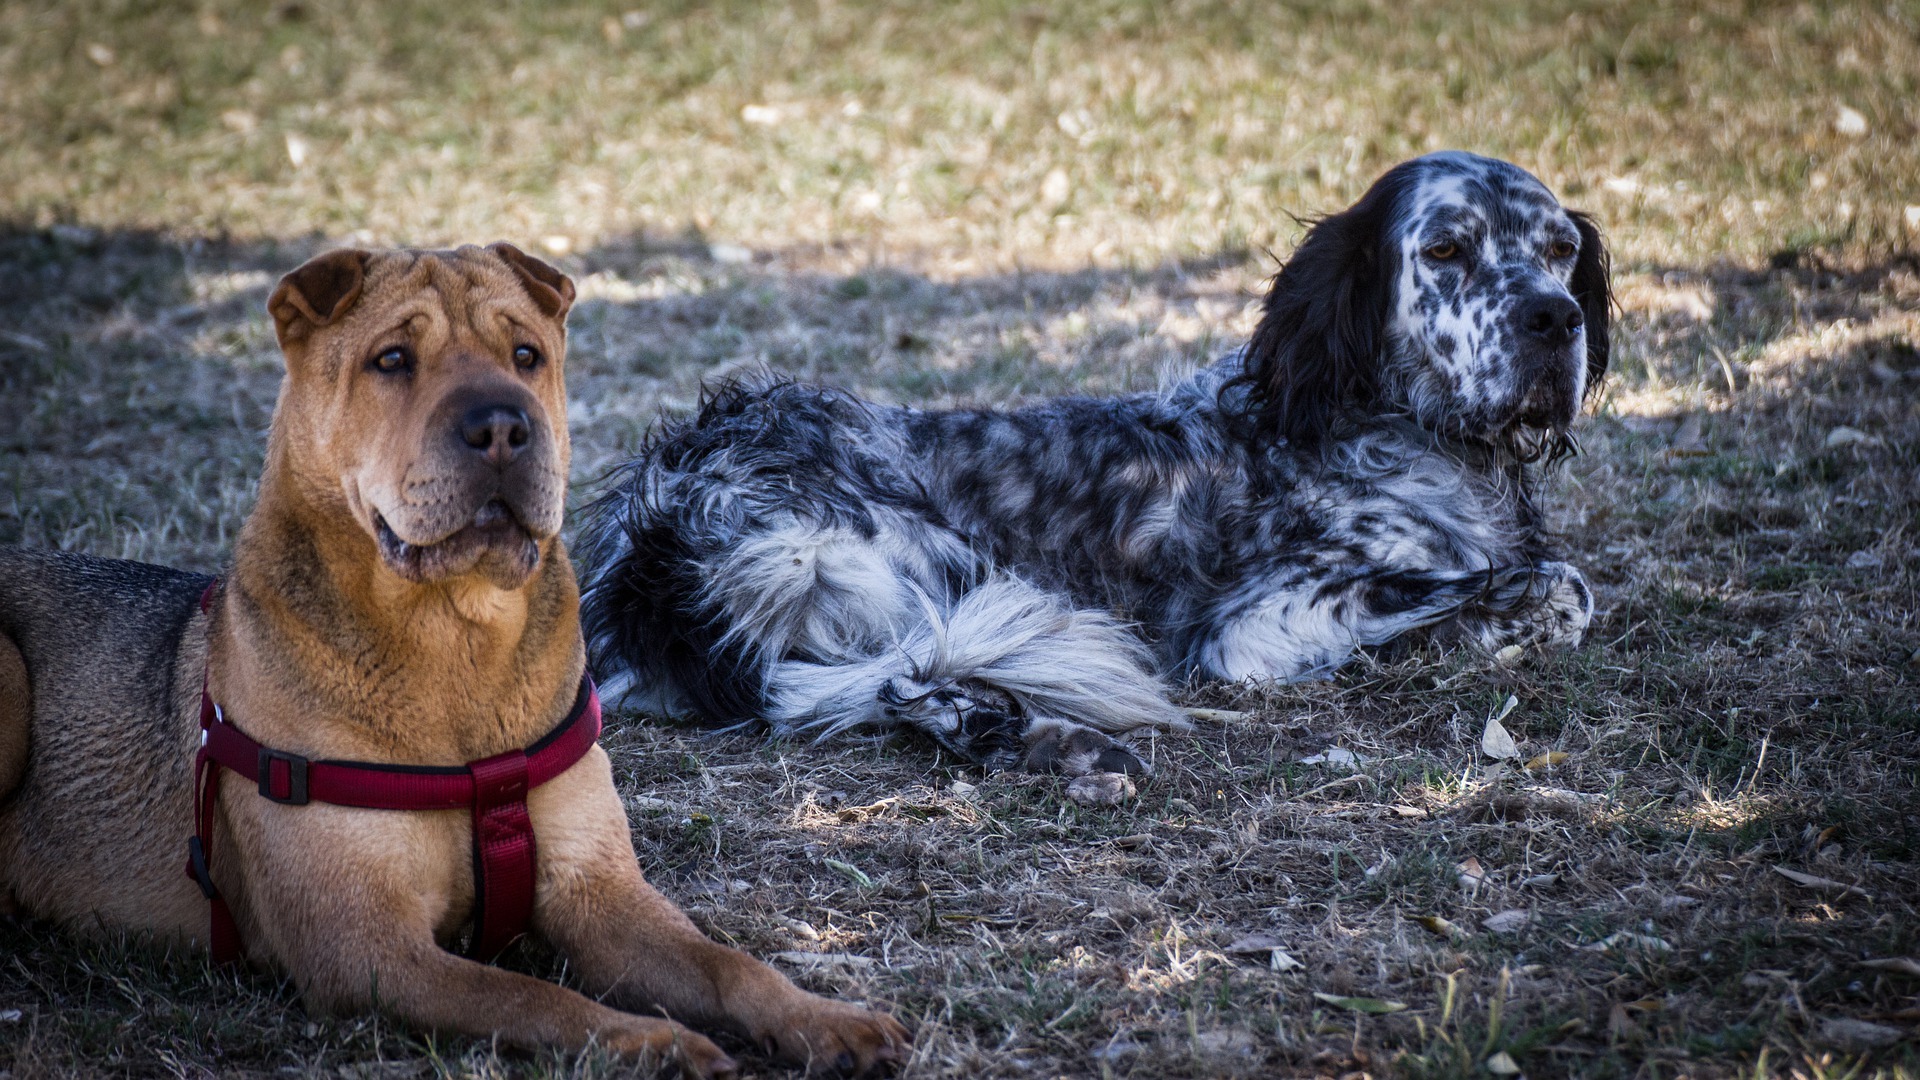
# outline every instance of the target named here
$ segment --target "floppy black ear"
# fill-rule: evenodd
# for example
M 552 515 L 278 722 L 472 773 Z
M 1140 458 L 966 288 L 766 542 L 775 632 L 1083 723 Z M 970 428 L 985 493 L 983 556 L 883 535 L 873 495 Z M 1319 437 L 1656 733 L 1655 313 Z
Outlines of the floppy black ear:
M 1285 439 L 1290 445 L 1309 449 L 1325 441 L 1342 415 L 1377 411 L 1380 391 L 1378 373 L 1397 257 L 1385 235 L 1407 175 L 1399 168 L 1383 176 L 1352 209 L 1318 220 L 1273 280 L 1260 322 L 1248 346 L 1244 373 L 1232 381 L 1247 388 L 1253 437 L 1258 441 Z
M 1610 361 L 1610 256 L 1597 227 L 1587 215 L 1577 212 L 1569 212 L 1581 237 L 1579 253 L 1571 276 L 1570 287 L 1575 300 L 1582 308 L 1587 344 L 1586 392 L 1591 395 L 1605 377 Z

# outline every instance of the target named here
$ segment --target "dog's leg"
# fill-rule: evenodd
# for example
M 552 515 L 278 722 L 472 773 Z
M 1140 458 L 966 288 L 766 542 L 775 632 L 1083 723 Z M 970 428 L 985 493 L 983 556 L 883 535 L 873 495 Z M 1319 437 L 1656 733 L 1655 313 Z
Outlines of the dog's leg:
M 1576 571 L 1560 562 L 1478 571 L 1385 571 L 1368 574 L 1300 576 L 1277 588 L 1261 582 L 1230 594 L 1216 609 L 1215 628 L 1190 651 L 1189 665 L 1196 675 L 1237 681 L 1250 678 L 1287 680 L 1324 675 L 1348 659 L 1357 648 L 1383 644 L 1413 630 L 1456 619 L 1472 640 L 1491 650 L 1513 643 L 1576 644 L 1591 614 L 1591 594 Z
M 535 794 L 532 806 L 540 830 L 541 881 L 535 918 L 537 930 L 568 956 L 588 992 L 629 1008 L 659 1012 L 691 1025 L 731 1030 L 794 1065 L 863 1073 L 877 1065 L 902 1063 L 911 1048 L 907 1030 L 889 1016 L 804 992 L 766 964 L 708 939 L 668 900 L 647 884 L 636 862 L 625 817 L 604 755 L 596 755 Z
M 234 897 L 247 947 L 258 957 L 270 958 L 291 975 L 309 1009 L 348 1015 L 377 1009 L 417 1029 L 498 1041 L 521 1048 L 555 1048 L 578 1052 L 598 1045 L 620 1056 L 657 1065 L 673 1061 L 693 1077 L 733 1076 L 737 1065 L 711 1041 L 676 1021 L 621 1011 L 549 982 L 447 953 L 434 934 L 450 894 L 462 870 L 436 850 L 456 836 L 422 823 L 417 815 L 388 815 L 320 806 L 282 808 L 228 803 L 229 818 L 252 851 L 243 891 Z M 535 815 L 543 875 L 549 839 L 564 845 L 565 820 L 554 827 Z M 612 827 L 624 834 L 625 820 L 617 806 L 611 809 Z M 607 758 L 598 754 L 598 767 L 605 776 Z
M 0 800 L 10 794 L 23 777 L 27 764 L 31 718 L 31 694 L 29 678 L 24 659 L 15 644 L 4 634 L 0 634 Z
M 859 726 L 912 726 L 955 753 L 988 768 L 1081 773 L 1092 771 L 1148 772 L 1145 761 L 1112 736 L 1138 730 L 1177 730 L 1188 726 L 1185 716 L 1168 702 L 1139 639 L 1105 613 L 1074 609 L 1064 599 L 1003 575 L 964 593 L 947 611 L 923 604 L 921 621 L 903 630 L 891 645 L 867 656 L 826 663 L 790 661 L 777 665 L 770 680 L 768 718 L 779 732 L 829 734 Z

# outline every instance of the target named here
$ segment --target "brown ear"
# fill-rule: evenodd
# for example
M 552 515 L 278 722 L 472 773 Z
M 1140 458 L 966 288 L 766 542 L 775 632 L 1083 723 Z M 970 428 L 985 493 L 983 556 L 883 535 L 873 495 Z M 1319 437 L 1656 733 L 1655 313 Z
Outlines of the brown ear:
M 488 250 L 496 254 L 517 272 L 528 294 L 547 315 L 563 322 L 574 301 L 576 293 L 571 279 L 554 267 L 525 253 L 512 244 L 502 241 L 489 245 Z
M 267 303 L 281 346 L 307 336 L 315 328 L 326 325 L 345 314 L 361 294 L 369 252 L 357 249 L 341 249 L 317 256 L 283 277 Z

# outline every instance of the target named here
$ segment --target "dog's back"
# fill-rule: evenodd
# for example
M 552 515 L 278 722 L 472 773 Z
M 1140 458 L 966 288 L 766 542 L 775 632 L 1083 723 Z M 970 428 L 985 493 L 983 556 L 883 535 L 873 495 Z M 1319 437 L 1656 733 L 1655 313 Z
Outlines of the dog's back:
M 161 567 L 59 552 L 0 549 L 0 634 L 24 663 L 28 693 L 0 707 L 0 723 L 13 728 L 0 747 L 25 745 L 25 767 L 12 793 L 0 792 L 0 886 L 9 894 L 34 896 L 33 914 L 69 922 L 90 915 L 102 897 L 127 897 L 130 910 L 99 913 L 116 925 L 160 929 L 175 925 L 174 909 L 194 910 L 198 894 L 182 874 L 182 840 L 189 827 L 189 775 L 204 642 L 186 631 L 194 625 L 208 577 Z M 140 880 L 151 887 L 99 888 L 107 878 Z

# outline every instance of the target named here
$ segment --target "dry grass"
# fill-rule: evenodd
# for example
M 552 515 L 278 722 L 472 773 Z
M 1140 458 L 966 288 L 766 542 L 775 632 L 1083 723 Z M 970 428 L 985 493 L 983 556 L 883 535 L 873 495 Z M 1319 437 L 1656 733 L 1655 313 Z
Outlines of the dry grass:
M 1622 322 L 1616 378 L 1556 492 L 1558 521 L 1604 608 L 1588 648 L 1503 669 L 1465 656 L 1423 654 L 1291 689 L 1201 688 L 1194 703 L 1240 713 L 1155 748 L 1160 773 L 1124 808 L 1083 810 L 1051 779 L 967 775 L 914 743 L 787 747 L 634 723 L 609 735 L 644 865 L 708 929 L 785 964 L 809 985 L 890 1003 L 921 1026 L 914 1076 L 1478 1074 L 1501 1051 L 1534 1076 L 1915 1076 L 1920 981 L 1860 962 L 1920 953 L 1920 222 L 1920 11 L 1911 6 L 1585 5 L 1078 6 L 654 6 L 639 14 L 506 3 L 463 17 L 423 4 L 284 3 L 278 7 L 6 4 L 0 14 L 0 322 L 0 539 L 217 569 L 248 506 L 279 370 L 261 303 L 273 277 L 329 241 L 436 243 L 509 237 L 552 252 L 581 282 L 570 374 L 580 490 L 704 377 L 761 362 L 904 401 L 998 401 L 1149 386 L 1166 364 L 1202 361 L 1245 333 L 1260 280 L 1299 234 L 1289 214 L 1340 207 L 1392 160 L 1441 144 L 1515 157 L 1607 223 L 1618 256 Z M 80 945 L 33 924 L 0 925 L 0 1075 L 605 1075 L 608 1063 L 425 1041 L 374 1020 L 308 1019 L 284 987 L 118 942 Z M 1476 751 L 1481 723 L 1511 694 L 1524 751 L 1568 756 L 1536 772 L 1491 770 Z M 1329 1006 L 1315 992 L 1406 1003 L 1384 1017 Z M 1299 968 L 1228 947 L 1266 933 Z M 1362 756 L 1357 769 L 1299 762 L 1334 744 Z M 1850 1020 L 1895 1031 L 1903 1042 L 1869 1049 Z M 1780 868 L 1857 886 L 1866 896 L 1795 883 Z M 1514 909 L 1531 917 L 1508 933 L 1481 920 Z M 564 976 L 550 956 L 517 962 Z

